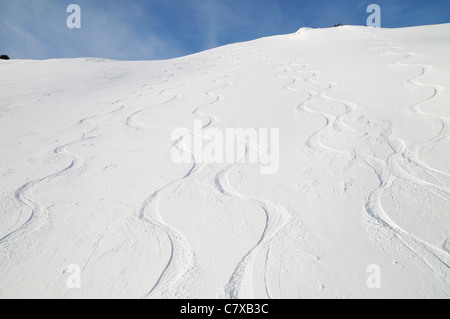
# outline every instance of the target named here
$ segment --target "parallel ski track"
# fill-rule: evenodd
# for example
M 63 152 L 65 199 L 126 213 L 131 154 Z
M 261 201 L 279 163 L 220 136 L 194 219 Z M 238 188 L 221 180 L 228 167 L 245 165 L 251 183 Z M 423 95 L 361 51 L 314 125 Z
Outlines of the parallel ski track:
M 427 87 L 432 89 L 433 93 L 428 97 L 410 106 L 410 111 L 428 122 L 434 128 L 438 122 L 440 126 L 438 134 L 427 141 L 415 144 L 409 143 L 398 137 L 388 137 L 388 143 L 393 152 L 385 162 L 376 158 L 365 158 L 361 156 L 360 160 L 373 169 L 380 182 L 379 186 L 369 194 L 365 207 L 368 213 L 380 227 L 376 233 L 379 231 L 383 232 L 387 230 L 393 238 L 397 238 L 406 248 L 419 258 L 437 275 L 443 278 L 447 277 L 449 273 L 450 254 L 443 248 L 437 247 L 425 241 L 410 233 L 394 222 L 382 205 L 381 200 L 383 193 L 392 187 L 396 180 L 403 179 L 424 187 L 429 190 L 431 188 L 449 194 L 450 190 L 445 184 L 437 185 L 421 179 L 406 171 L 402 164 L 405 160 L 426 171 L 438 181 L 441 181 L 431 173 L 437 173 L 448 178 L 448 173 L 431 167 L 423 162 L 418 155 L 420 149 L 426 145 L 438 143 L 448 137 L 448 119 L 426 112 L 421 108 L 424 104 L 432 100 L 444 92 L 445 88 L 438 85 L 424 84 L 418 80 L 434 68 L 430 65 L 398 62 L 394 63 L 400 66 L 418 68 L 421 72 L 411 79 L 406 80 L 405 84 L 414 87 Z M 385 40 L 379 42 L 385 45 L 379 49 L 385 50 L 380 54 L 385 55 L 401 55 L 401 59 L 408 59 L 416 53 L 404 52 L 398 52 L 399 47 L 394 47 Z
M 248 298 L 253 298 L 253 295 L 247 296 L 242 296 L 242 292 L 245 281 L 248 281 L 251 287 L 247 287 L 251 294 L 253 294 L 253 273 L 255 257 L 265 250 L 264 276 L 264 287 L 267 298 L 273 299 L 268 279 L 269 264 L 271 243 L 285 226 L 290 222 L 291 216 L 287 209 L 280 204 L 270 200 L 241 194 L 230 182 L 229 177 L 232 171 L 244 163 L 244 160 L 249 156 L 250 147 L 256 147 L 259 154 L 262 150 L 260 145 L 254 145 L 250 146 L 249 140 L 236 140 L 245 150 L 243 157 L 234 164 L 228 166 L 223 169 L 216 175 L 215 180 L 216 188 L 223 194 L 232 198 L 249 201 L 254 203 L 260 207 L 264 214 L 265 222 L 264 228 L 257 242 L 241 259 L 234 270 L 223 291 L 224 296 L 231 299 Z M 272 55 L 259 52 L 258 53 L 262 59 L 272 57 Z
M 176 148 L 181 151 L 187 152 L 191 154 L 193 165 L 184 176 L 165 185 L 153 193 L 141 206 L 139 210 L 139 218 L 145 221 L 164 232 L 168 238 L 170 249 L 170 255 L 166 264 L 152 288 L 141 298 L 152 298 L 161 297 L 178 283 L 183 282 L 187 282 L 198 270 L 196 253 L 183 235 L 173 227 L 163 220 L 159 207 L 162 195 L 176 185 L 178 185 L 199 173 L 205 167 L 205 163 L 196 161 L 196 154 L 182 145 L 187 135 L 180 138 L 172 144 L 172 148 Z M 214 124 L 215 118 L 202 110 L 222 101 L 223 97 L 215 93 L 216 90 L 225 89 L 229 84 L 218 80 L 213 80 L 214 83 L 220 83 L 221 85 L 204 93 L 212 97 L 212 101 L 198 107 L 192 112 L 194 118 L 202 120 L 202 130 Z M 197 71 L 206 74 L 210 73 L 204 67 Z M 202 133 L 190 131 L 188 135 L 194 136 Z M 166 102 L 167 104 L 174 100 L 175 95 Z M 209 69 L 213 69 L 217 64 L 214 63 Z M 204 64 L 209 63 L 205 59 Z M 168 92 L 170 88 L 163 91 Z M 224 76 L 225 80 L 229 75 Z

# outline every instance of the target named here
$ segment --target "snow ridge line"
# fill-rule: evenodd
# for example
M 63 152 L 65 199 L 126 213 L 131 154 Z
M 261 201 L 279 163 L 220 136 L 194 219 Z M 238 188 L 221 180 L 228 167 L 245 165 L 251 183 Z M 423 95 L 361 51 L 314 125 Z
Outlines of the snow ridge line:
M 63 175 L 69 172 L 80 168 L 84 165 L 84 161 L 69 152 L 68 149 L 74 145 L 94 138 L 97 136 L 87 136 L 99 130 L 99 126 L 91 122 L 94 128 L 82 134 L 81 138 L 58 147 L 53 152 L 54 154 L 62 156 L 70 161 L 69 165 L 61 170 L 42 178 L 31 181 L 25 184 L 15 191 L 15 197 L 16 199 L 25 206 L 29 207 L 32 211 L 29 218 L 17 229 L 0 238 L 0 245 L 8 241 L 17 239 L 21 237 L 29 230 L 30 235 L 45 226 L 48 221 L 49 213 L 44 207 L 33 199 L 33 194 L 40 184 L 46 183 Z M 125 107 L 123 105 L 117 109 L 106 113 L 101 113 L 84 119 L 79 121 L 77 125 L 82 125 L 86 122 L 98 117 L 110 115 L 121 110 Z M 118 101 L 111 103 L 114 104 L 120 101 Z

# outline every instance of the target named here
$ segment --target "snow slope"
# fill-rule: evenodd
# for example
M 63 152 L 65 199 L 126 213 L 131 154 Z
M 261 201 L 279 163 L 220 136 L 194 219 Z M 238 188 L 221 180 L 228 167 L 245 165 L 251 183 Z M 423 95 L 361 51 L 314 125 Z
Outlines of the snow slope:
M 125 62 L 96 59 L 74 59 L 39 61 L 15 60 L 0 62 L 0 297 L 87 298 L 405 298 L 450 298 L 450 59 L 450 24 L 400 29 L 376 29 L 350 26 L 328 29 L 302 29 L 296 33 L 235 44 L 173 60 Z M 192 128 L 196 119 L 213 128 L 280 128 L 280 168 L 277 174 L 261 175 L 258 165 L 241 162 L 230 164 L 211 163 L 177 164 L 171 160 L 172 130 L 181 127 Z M 81 268 L 81 289 L 68 289 L 69 266 L 75 264 Z M 370 289 L 367 284 L 372 264 L 379 266 L 381 289 Z

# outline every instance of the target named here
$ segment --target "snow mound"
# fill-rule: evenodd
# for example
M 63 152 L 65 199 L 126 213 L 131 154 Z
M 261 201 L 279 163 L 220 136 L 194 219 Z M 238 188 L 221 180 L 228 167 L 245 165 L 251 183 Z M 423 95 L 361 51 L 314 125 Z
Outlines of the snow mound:
M 12 60 L 0 64 L 0 266 L 0 298 L 353 298 L 450 298 L 450 91 L 450 24 L 399 29 L 376 29 L 361 27 L 318 29 L 302 28 L 296 33 L 304 36 L 283 35 L 230 45 L 174 60 L 129 62 L 87 58 L 40 61 Z M 260 165 L 241 158 L 233 161 L 203 161 L 206 147 L 195 154 L 189 139 L 208 144 L 229 129 L 239 128 L 258 133 L 277 128 L 280 136 L 271 146 L 272 155 L 279 153 L 278 169 L 271 174 L 261 174 Z M 231 137 L 226 141 L 238 141 L 236 149 L 242 153 L 269 150 L 259 141 Z M 192 162 L 180 164 L 173 160 L 174 151 L 188 156 Z M 216 133 L 215 138 L 201 134 L 204 128 Z M 183 129 L 184 134 L 173 140 L 175 129 Z

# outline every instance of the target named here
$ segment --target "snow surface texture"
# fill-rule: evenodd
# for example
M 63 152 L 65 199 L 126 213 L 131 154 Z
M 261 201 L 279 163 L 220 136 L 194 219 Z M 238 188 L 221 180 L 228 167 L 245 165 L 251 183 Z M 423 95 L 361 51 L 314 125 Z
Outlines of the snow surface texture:
M 0 62 L 0 297 L 95 298 L 313 298 L 450 297 L 450 24 L 401 29 L 376 29 L 361 27 L 345 27 L 319 30 L 303 29 L 296 33 L 231 45 L 168 61 L 121 62 L 97 59 L 75 59 L 40 61 L 16 60 Z M 214 128 L 280 128 L 280 171 L 273 175 L 261 175 L 258 164 L 175 164 L 171 159 L 171 149 L 176 146 L 170 137 L 175 127 L 191 128 L 196 119 Z M 81 268 L 81 289 L 68 289 L 68 266 L 74 264 Z M 381 289 L 370 289 L 367 284 L 369 265 L 379 265 Z

